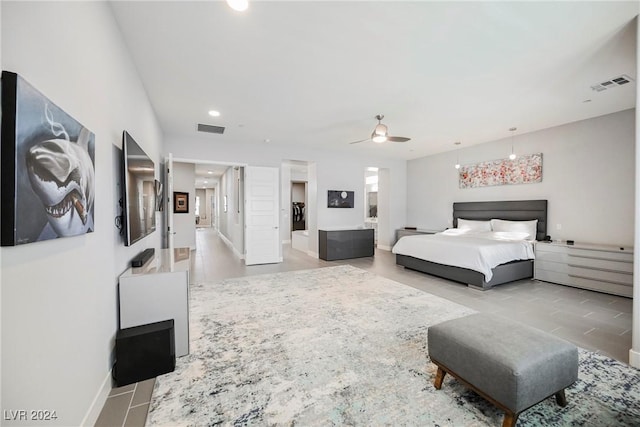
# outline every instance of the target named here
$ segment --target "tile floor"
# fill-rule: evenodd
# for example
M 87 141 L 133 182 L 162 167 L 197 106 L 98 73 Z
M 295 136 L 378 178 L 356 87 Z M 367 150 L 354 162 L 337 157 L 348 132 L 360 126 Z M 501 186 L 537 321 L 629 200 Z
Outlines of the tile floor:
M 627 363 L 631 340 L 632 304 L 631 299 L 532 280 L 524 280 L 499 286 L 488 291 L 475 290 L 464 285 L 405 269 L 396 265 L 394 255 L 387 251 L 376 250 L 375 257 L 329 262 L 313 258 L 285 245 L 284 263 L 246 267 L 217 235 L 212 228 L 197 228 L 196 251 L 192 252 L 192 271 L 194 282 L 216 282 L 222 279 L 250 275 L 315 268 L 339 264 L 349 264 L 483 312 L 495 313 L 530 325 L 564 338 L 582 347 L 608 356 Z M 113 389 L 96 423 L 96 427 L 129 426 L 144 426 L 155 379 L 135 384 Z

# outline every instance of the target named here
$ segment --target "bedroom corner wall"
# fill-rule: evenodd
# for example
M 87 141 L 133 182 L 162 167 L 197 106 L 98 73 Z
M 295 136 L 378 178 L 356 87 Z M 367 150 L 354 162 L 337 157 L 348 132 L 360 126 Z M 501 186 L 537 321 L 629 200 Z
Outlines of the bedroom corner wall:
M 120 212 L 119 172 L 122 131 L 127 129 L 156 163 L 158 175 L 162 142 L 162 135 L 143 87 L 107 2 L 18 2 L 2 1 L 1 30 L 2 69 L 16 72 L 95 134 L 95 231 L 86 235 L 0 248 L 1 336 L 2 410 L 38 409 L 56 411 L 57 419 L 41 425 L 93 425 L 111 387 L 110 373 L 115 334 L 118 326 L 117 309 L 117 281 L 132 257 L 148 247 L 160 248 L 160 231 L 156 232 L 130 247 L 125 247 L 113 220 Z M 2 426 L 33 425 L 35 422 L 2 419 Z
M 541 183 L 464 189 L 459 189 L 457 171 L 454 167 L 458 153 L 461 165 L 508 157 L 511 149 L 511 138 L 504 139 L 409 161 L 407 166 L 408 196 L 407 225 L 430 229 L 443 229 L 451 226 L 452 202 L 506 200 L 545 199 L 549 200 L 548 221 L 548 234 L 554 239 L 626 245 L 633 245 L 635 161 L 635 109 L 630 109 L 616 113 L 516 136 L 514 140 L 515 151 L 519 154 L 543 153 L 543 178 Z

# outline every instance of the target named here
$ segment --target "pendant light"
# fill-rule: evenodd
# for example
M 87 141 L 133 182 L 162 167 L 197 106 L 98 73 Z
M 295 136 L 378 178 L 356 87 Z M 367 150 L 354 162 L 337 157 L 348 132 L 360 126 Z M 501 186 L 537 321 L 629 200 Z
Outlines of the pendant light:
M 459 160 L 459 150 L 457 150 L 456 155 L 456 160 L 455 169 L 460 169 L 461 166 Z M 457 146 L 458 146 L 462 143 L 459 141 L 458 141 L 453 144 Z
M 509 159 L 511 160 L 515 160 L 517 156 L 516 155 L 514 151 L 514 132 L 518 129 L 515 127 L 513 127 L 508 130 L 512 132 L 511 143 L 511 154 L 509 155 Z

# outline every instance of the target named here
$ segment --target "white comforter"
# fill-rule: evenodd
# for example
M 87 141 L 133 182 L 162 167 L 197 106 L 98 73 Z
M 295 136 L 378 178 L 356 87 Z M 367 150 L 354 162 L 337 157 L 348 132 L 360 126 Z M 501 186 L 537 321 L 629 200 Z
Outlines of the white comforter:
M 520 239 L 515 239 L 509 233 L 491 232 L 463 232 L 452 229 L 444 232 L 428 235 L 403 236 L 393 247 L 392 252 L 437 263 L 465 268 L 483 273 L 487 282 L 491 280 L 493 275 L 492 269 L 501 264 L 516 260 L 534 259 L 534 252 L 532 242 Z

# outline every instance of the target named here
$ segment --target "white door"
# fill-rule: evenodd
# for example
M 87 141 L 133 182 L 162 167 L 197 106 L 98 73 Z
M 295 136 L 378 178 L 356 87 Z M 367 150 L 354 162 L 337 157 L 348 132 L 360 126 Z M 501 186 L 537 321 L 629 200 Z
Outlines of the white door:
M 246 215 L 245 232 L 245 246 L 246 250 L 245 265 L 277 263 L 282 262 L 281 255 L 281 243 L 279 233 L 279 169 L 270 167 L 254 167 L 246 166 L 245 171 L 245 211 Z

